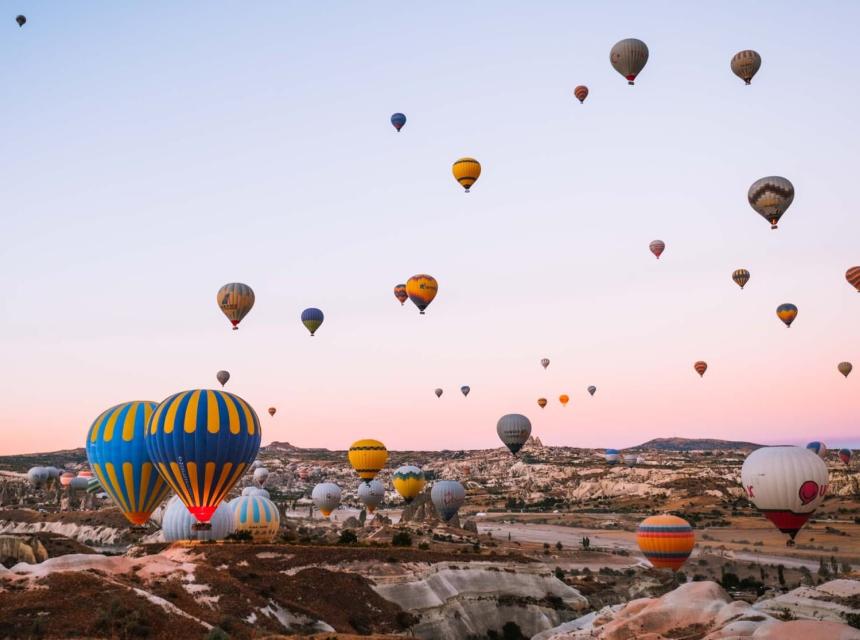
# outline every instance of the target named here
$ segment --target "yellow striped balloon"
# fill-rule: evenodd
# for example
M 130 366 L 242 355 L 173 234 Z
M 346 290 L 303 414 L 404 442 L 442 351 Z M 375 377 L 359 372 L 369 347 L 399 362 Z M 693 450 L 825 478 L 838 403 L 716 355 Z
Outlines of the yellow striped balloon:
M 653 566 L 658 569 L 667 568 L 677 571 L 683 565 L 690 555 L 695 545 L 695 534 L 690 524 L 685 520 L 676 516 L 666 514 L 654 516 L 647 518 L 640 523 L 637 530 L 637 543 L 641 551 Z
M 464 157 L 457 160 L 452 167 L 452 172 L 455 178 L 464 188 L 466 193 L 470 192 L 470 187 L 475 183 L 481 174 L 481 165 L 477 160 L 468 157 Z
M 248 285 L 241 283 L 229 283 L 222 286 L 219 290 L 217 296 L 217 301 L 220 308 L 233 326 L 233 330 L 237 330 L 239 322 L 244 318 L 254 305 L 255 299 L 255 295 L 252 289 Z
M 177 393 L 164 400 L 155 410 L 148 424 L 145 439 L 150 456 L 162 476 L 200 523 L 207 523 L 219 504 L 255 459 L 260 446 L 261 434 L 259 419 L 251 406 L 238 396 L 221 390 L 198 390 Z
M 734 271 L 732 275 L 733 281 L 743 290 L 745 284 L 749 281 L 750 277 L 750 272 L 746 269 L 742 268 Z
M 231 504 L 234 516 L 234 525 L 237 532 L 245 531 L 250 534 L 254 542 L 263 543 L 268 543 L 274 540 L 278 533 L 280 525 L 280 514 L 275 504 L 264 496 L 260 495 L 249 495 L 239 497 Z
M 388 458 L 388 453 L 384 444 L 379 441 L 371 439 L 364 439 L 355 442 L 351 445 L 348 454 L 348 460 L 361 479 L 368 482 L 376 476 L 385 464 Z
M 121 404 L 104 411 L 91 425 L 86 440 L 86 450 L 89 463 L 99 483 L 127 519 L 134 525 L 144 525 L 154 510 L 167 496 L 169 488 L 159 474 L 150 458 L 145 441 L 146 426 L 156 407 L 156 403 L 147 401 L 135 401 Z
M 405 502 L 409 503 L 422 492 L 426 484 L 425 476 L 422 470 L 416 466 L 408 465 L 400 467 L 394 472 L 392 482 L 395 489 L 400 496 L 404 498 Z

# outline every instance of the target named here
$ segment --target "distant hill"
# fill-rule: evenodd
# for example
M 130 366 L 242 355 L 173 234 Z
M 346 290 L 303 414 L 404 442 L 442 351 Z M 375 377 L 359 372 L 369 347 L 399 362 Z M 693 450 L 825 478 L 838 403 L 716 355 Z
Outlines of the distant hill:
M 86 463 L 86 450 L 82 447 L 74 449 L 40 453 L 34 453 L 0 456 L 0 469 L 20 472 L 25 471 L 33 466 L 54 466 L 62 469 L 66 464 L 77 465 Z
M 740 441 L 728 441 L 716 439 L 691 439 L 675 437 L 671 438 L 659 438 L 653 439 L 636 447 L 638 449 L 647 449 L 667 451 L 715 450 L 719 449 L 752 450 L 760 448 L 764 445 Z
M 283 442 L 275 441 L 267 445 L 261 447 L 261 451 L 267 451 L 296 452 L 329 452 L 329 450 L 324 448 L 303 448 L 292 445 L 288 442 Z

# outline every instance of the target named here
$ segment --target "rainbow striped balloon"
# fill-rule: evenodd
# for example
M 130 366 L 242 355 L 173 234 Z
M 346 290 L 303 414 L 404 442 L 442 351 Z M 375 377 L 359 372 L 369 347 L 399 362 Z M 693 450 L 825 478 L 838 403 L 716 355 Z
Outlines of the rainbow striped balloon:
M 676 516 L 666 514 L 647 518 L 640 523 L 637 530 L 637 542 L 641 551 L 654 567 L 660 569 L 667 568 L 677 571 L 683 565 L 690 555 L 695 544 L 695 534 L 690 524 L 685 520 Z

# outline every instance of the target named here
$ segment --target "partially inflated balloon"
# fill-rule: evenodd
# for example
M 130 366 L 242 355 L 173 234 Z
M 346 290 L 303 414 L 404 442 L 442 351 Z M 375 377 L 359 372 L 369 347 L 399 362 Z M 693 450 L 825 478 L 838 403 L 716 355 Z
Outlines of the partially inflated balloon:
M 698 361 L 694 363 L 694 368 L 697 373 L 702 377 L 703 377 L 708 367 L 707 363 L 703 361 Z
M 661 255 L 664 251 L 666 247 L 665 243 L 661 240 L 653 240 L 649 245 L 650 251 L 659 259 Z
M 734 271 L 732 275 L 733 281 L 743 290 L 745 284 L 749 281 L 750 277 L 750 272 L 746 269 L 741 268 Z
M 439 398 L 443 395 L 443 389 L 439 388 L 434 389 L 434 393 L 438 399 Z
M 230 321 L 233 326 L 234 330 L 238 329 L 238 325 L 251 309 L 255 301 L 255 296 L 253 291 L 249 286 L 242 283 L 228 283 L 220 288 L 217 295 L 217 301 L 220 308 L 224 314 Z
M 695 544 L 695 534 L 690 524 L 684 519 L 671 515 L 658 515 L 649 517 L 642 521 L 637 528 L 637 544 L 644 555 L 654 567 L 660 569 L 667 568 L 677 572 L 689 557 Z
M 48 481 L 49 476 L 48 471 L 45 467 L 33 467 L 28 470 L 27 475 L 28 480 L 34 488 L 39 488 L 46 484 Z
M 405 115 L 402 113 L 397 112 L 392 115 L 390 119 L 391 123 L 398 133 L 406 123 L 407 119 Z
M 261 442 L 261 432 L 259 420 L 253 408 L 240 397 L 221 390 L 191 390 L 174 394 L 158 405 L 147 424 L 145 440 L 150 457 L 161 475 L 200 523 L 207 523 L 218 505 L 235 485 L 256 457 Z
M 797 315 L 798 311 L 796 306 L 790 303 L 783 303 L 777 308 L 776 313 L 780 320 L 784 322 L 789 329 Z
M 313 337 L 316 330 L 320 327 L 324 320 L 324 314 L 320 309 L 314 308 L 306 308 L 301 315 L 301 321 L 305 327 L 309 330 L 311 337 Z
M 855 266 L 847 269 L 845 276 L 847 281 L 860 293 L 860 266 Z
M 470 392 L 470 387 L 467 385 L 465 385 L 460 388 L 462 394 L 466 397 L 468 396 Z
M 619 41 L 612 48 L 610 52 L 610 62 L 615 70 L 627 79 L 629 85 L 633 85 L 636 78 L 647 63 L 649 56 L 649 50 L 645 43 L 637 39 L 632 38 Z
M 596 393 L 597 389 L 596 386 L 595 386 L 592 385 L 587 388 L 588 393 L 592 396 Z
M 582 104 L 588 95 L 589 93 L 588 87 L 584 85 L 578 85 L 574 90 L 574 95 L 580 102 Z
M 385 493 L 385 488 L 383 484 L 377 480 L 373 480 L 368 483 L 362 482 L 359 486 L 357 492 L 358 497 L 369 513 L 373 513 L 378 505 L 383 501 Z
M 569 396 L 567 394 L 563 394 L 559 396 L 559 400 L 561 404 L 565 406 L 568 404 L 569 400 Z
M 853 368 L 852 363 L 848 362 L 840 362 L 837 366 L 839 372 L 843 374 L 847 378 L 851 372 Z
M 406 286 L 406 291 L 410 299 L 418 308 L 421 314 L 423 315 L 427 306 L 433 301 L 438 291 L 438 284 L 435 278 L 426 274 L 417 274 L 408 279 Z
M 479 162 L 472 158 L 465 157 L 457 160 L 452 167 L 452 172 L 455 178 L 464 188 L 466 193 L 470 192 L 470 187 L 475 183 L 481 174 L 481 166 Z
M 384 444 L 377 440 L 369 439 L 364 439 L 355 442 L 351 445 L 348 454 L 348 459 L 353 468 L 362 480 L 368 482 L 376 476 L 385 464 L 388 458 L 388 452 Z
M 217 381 L 221 384 L 223 388 L 225 384 L 229 381 L 230 377 L 230 373 L 225 370 L 221 370 L 216 373 L 216 377 Z
M 746 85 L 750 85 L 752 79 L 761 67 L 761 57 L 755 50 L 744 50 L 737 53 L 732 57 L 730 65 L 733 73 L 744 81 Z
M 792 540 L 823 500 L 828 486 L 828 468 L 820 457 L 807 448 L 780 446 L 759 448 L 748 455 L 742 467 L 741 474 L 742 485 L 749 499 L 780 531 L 789 535 Z
M 541 366 L 546 370 L 550 364 L 550 360 L 547 358 L 543 358 L 540 362 Z
M 547 399 L 545 398 L 538 398 L 537 403 L 538 404 L 540 408 L 544 408 L 547 404 Z
M 341 499 L 341 490 L 337 484 L 327 482 L 318 484 L 312 490 L 312 500 L 314 504 L 326 518 L 339 506 Z
M 825 459 L 827 454 L 827 449 L 826 445 L 822 442 L 818 441 L 814 441 L 807 444 L 806 447 L 807 449 L 812 451 L 817 454 L 820 458 Z
M 852 450 L 845 448 L 838 450 L 838 456 L 841 462 L 847 466 L 849 465 L 852 457 Z
M 270 416 L 274 416 L 277 411 L 276 407 L 269 407 L 268 410 L 268 412 Z
M 405 302 L 409 297 L 406 288 L 406 284 L 399 284 L 394 287 L 394 294 L 396 298 L 401 304 L 403 306 Z
M 793 184 L 785 178 L 777 176 L 770 176 L 758 180 L 751 185 L 748 192 L 748 200 L 753 209 L 768 221 L 773 229 L 777 229 L 777 224 L 782 216 L 792 203 L 795 195 Z
M 409 465 L 398 467 L 393 475 L 392 482 L 395 489 L 404 500 L 409 504 L 422 491 L 426 483 L 425 475 L 421 469 L 415 466 Z
M 431 490 L 431 499 L 441 519 L 446 522 L 450 521 L 457 513 L 459 509 L 465 501 L 465 491 L 462 485 L 458 482 L 454 481 L 443 480 L 435 482 Z
M 114 503 L 131 523 L 139 526 L 145 524 L 154 510 L 167 496 L 169 488 L 153 463 L 154 459 L 147 447 L 145 432 L 156 407 L 156 402 L 135 401 L 118 405 L 103 412 L 91 425 L 86 440 L 87 458 L 101 485 Z
M 501 417 L 497 423 L 497 434 L 502 441 L 514 455 L 518 452 L 527 441 L 531 433 L 531 424 L 529 420 L 526 416 L 519 414 L 508 414 Z

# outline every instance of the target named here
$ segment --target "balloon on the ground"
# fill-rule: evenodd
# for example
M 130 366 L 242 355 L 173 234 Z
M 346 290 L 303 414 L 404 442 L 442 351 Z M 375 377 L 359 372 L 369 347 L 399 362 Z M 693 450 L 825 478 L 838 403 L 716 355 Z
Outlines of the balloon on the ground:
M 72 480 L 76 477 L 74 473 L 70 472 L 63 472 L 59 478 L 59 482 L 61 486 L 65 487 L 69 487 Z
M 70 490 L 74 492 L 81 491 L 86 491 L 89 485 L 89 480 L 92 478 L 86 477 L 77 476 L 72 478 L 68 486 Z
M 846 379 L 853 369 L 852 363 L 846 361 L 840 362 L 837 366 L 838 370 Z
M 647 45 L 640 40 L 633 38 L 618 41 L 612 48 L 610 52 L 610 62 L 615 70 L 627 79 L 629 85 L 633 85 L 636 78 L 647 63 L 649 56 L 649 51 Z
M 357 494 L 360 501 L 366 508 L 368 512 L 372 514 L 378 506 L 384 500 L 385 492 L 385 488 L 383 484 L 377 480 L 372 480 L 369 482 L 361 482 L 358 487 Z
M 559 396 L 559 400 L 562 405 L 565 406 L 568 404 L 570 397 L 566 394 L 562 394 Z
M 241 496 L 253 495 L 257 488 L 257 487 L 249 485 L 249 486 L 243 488 L 241 492 Z
M 416 306 L 419 310 L 420 314 L 424 314 L 426 309 L 436 296 L 438 291 L 438 284 L 435 278 L 427 274 L 416 274 L 408 279 L 406 286 L 406 291 L 409 298 Z
M 233 524 L 237 533 L 248 532 L 255 543 L 268 543 L 273 541 L 277 535 L 280 524 L 280 514 L 275 504 L 262 495 L 252 495 L 239 497 L 232 505 Z
M 438 399 L 439 398 L 443 395 L 443 389 L 439 388 L 434 389 L 434 393 Z
M 362 480 L 368 482 L 374 478 L 384 466 L 388 458 L 388 452 L 384 444 L 378 440 L 370 439 L 363 439 L 355 442 L 351 445 L 348 454 L 348 460 L 353 468 Z
M 596 386 L 592 385 L 587 388 L 588 393 L 592 396 L 596 393 L 597 390 Z
M 458 481 L 442 480 L 434 483 L 431 492 L 431 499 L 436 510 L 440 517 L 444 522 L 448 522 L 455 516 L 465 500 L 465 491 L 462 485 Z
M 312 338 L 315 334 L 316 330 L 318 330 L 324 320 L 324 314 L 319 308 L 306 308 L 301 315 L 301 321 L 310 333 Z
M 462 394 L 466 397 L 469 395 L 470 391 L 470 387 L 467 385 L 462 385 L 460 389 Z
M 466 193 L 469 193 L 471 187 L 477 180 L 481 174 L 481 166 L 479 162 L 473 158 L 463 157 L 454 162 L 452 168 L 452 172 L 456 180 L 464 188 Z
M 531 433 L 532 426 L 529 420 L 526 416 L 519 414 L 508 414 L 501 417 L 497 423 L 497 433 L 502 442 L 507 446 L 511 453 L 515 455 L 527 441 Z
M 37 466 L 30 468 L 27 472 L 27 479 L 34 488 L 40 488 L 48 482 L 49 476 L 48 470 L 44 467 Z
M 230 373 L 225 370 L 221 370 L 216 373 L 216 378 L 223 388 L 230 378 Z
M 392 480 L 392 484 L 399 495 L 409 504 L 413 499 L 422 492 L 426 483 L 425 475 L 421 469 L 412 465 L 404 465 L 395 470 Z
M 695 545 L 695 535 L 692 527 L 687 521 L 679 517 L 667 514 L 648 517 L 641 522 L 637 529 L 637 544 L 648 561 L 656 568 L 660 569 L 667 568 L 677 572 L 689 557 Z
M 748 498 L 780 531 L 789 535 L 792 540 L 824 499 L 828 486 L 828 472 L 826 464 L 817 454 L 806 448 L 786 446 L 760 448 L 749 454 L 743 464 L 741 472 L 741 481 Z
M 550 359 L 546 358 L 542 358 L 540 362 L 541 366 L 546 370 L 550 364 Z
M 263 487 L 269 475 L 268 469 L 264 467 L 257 467 L 253 472 L 253 480 L 259 487 Z
M 852 456 L 852 450 L 845 448 L 839 450 L 837 455 L 841 462 L 847 466 L 850 465 L 851 460 Z
M 405 302 L 409 297 L 406 288 L 406 283 L 402 284 L 399 284 L 394 287 L 394 293 L 395 297 L 401 304 L 402 307 L 405 303 Z
M 732 72 L 737 76 L 744 81 L 746 85 L 750 85 L 752 79 L 760 68 L 762 60 L 759 54 L 753 50 L 744 50 L 737 53 L 732 57 L 730 65 Z
M 708 368 L 708 364 L 704 361 L 698 361 L 694 363 L 694 370 L 702 377 L 703 377 Z
M 266 489 L 259 487 L 252 487 L 252 491 L 247 495 L 256 496 L 261 496 L 271 500 L 271 494 Z
M 845 277 L 849 284 L 855 288 L 860 293 L 860 266 L 855 266 L 850 268 L 846 272 Z
M 828 449 L 824 443 L 819 441 L 814 441 L 807 444 L 806 447 L 808 450 L 812 451 L 817 454 L 820 458 L 825 459 L 827 454 Z
M 92 494 L 97 493 L 102 491 L 102 487 L 98 479 L 94 477 L 88 478 L 88 484 L 86 489 L 87 493 L 91 493 Z
M 537 404 L 538 404 L 540 408 L 544 408 L 547 404 L 547 399 L 545 398 L 538 398 L 537 400 Z
M 780 219 L 792 203 L 796 192 L 791 182 L 785 178 L 777 176 L 769 176 L 755 181 L 750 187 L 748 193 L 748 200 L 753 209 L 768 221 L 773 229 L 777 229 L 777 225 Z
M 229 283 L 222 286 L 219 290 L 217 296 L 217 301 L 221 310 L 231 323 L 234 330 L 238 329 L 238 325 L 251 309 L 255 301 L 255 296 L 253 291 L 248 285 L 241 283 Z
M 314 504 L 324 517 L 328 518 L 332 511 L 336 509 L 340 503 L 341 499 L 341 489 L 334 483 L 328 482 L 317 484 L 312 491 L 312 500 Z
M 615 449 L 606 449 L 604 456 L 606 463 L 611 465 L 616 464 L 620 461 L 621 457 L 619 450 Z
M 798 313 L 798 310 L 796 306 L 790 303 L 783 303 L 777 308 L 776 313 L 779 319 L 789 328 L 795 319 Z
M 146 430 L 147 448 L 161 475 L 200 523 L 208 522 L 218 505 L 236 484 L 257 456 L 261 440 L 260 422 L 253 408 L 240 397 L 222 390 L 198 390 L 182 391 L 169 397 L 156 407 Z
M 734 271 L 732 275 L 733 280 L 742 290 L 750 278 L 750 272 L 746 269 L 742 268 Z
M 210 519 L 211 529 L 195 530 L 194 526 L 197 521 L 177 496 L 173 496 L 168 502 L 161 522 L 162 534 L 166 542 L 187 541 L 207 541 L 223 539 L 234 532 L 234 516 L 232 508 L 226 503 L 220 504 Z
M 638 460 L 638 456 L 635 454 L 624 454 L 623 457 L 624 464 L 631 467 L 635 466 Z
M 404 113 L 397 112 L 392 115 L 390 119 L 391 123 L 398 133 L 406 123 L 407 119 Z
M 89 463 L 104 490 L 130 523 L 140 526 L 146 523 L 152 513 L 163 501 L 169 493 L 169 487 L 156 468 L 155 461 L 147 447 L 146 432 L 157 405 L 148 401 L 133 401 L 111 407 L 98 416 L 89 429 L 86 439 L 86 452 Z
M 664 251 L 666 247 L 665 243 L 661 240 L 654 240 L 650 242 L 649 247 L 650 251 L 659 259 L 661 255 Z
M 589 91 L 588 87 L 584 85 L 580 85 L 574 88 L 574 94 L 581 104 L 582 104 L 588 95 Z

